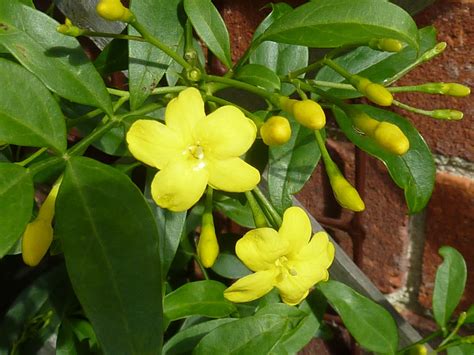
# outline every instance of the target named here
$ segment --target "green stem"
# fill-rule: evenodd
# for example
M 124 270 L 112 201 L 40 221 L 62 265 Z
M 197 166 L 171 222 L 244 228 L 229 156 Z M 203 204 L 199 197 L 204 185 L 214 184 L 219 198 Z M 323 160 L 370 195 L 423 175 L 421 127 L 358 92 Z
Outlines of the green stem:
M 353 74 L 349 72 L 344 68 L 332 60 L 326 57 L 322 59 L 322 63 L 327 66 L 329 67 L 345 78 L 349 80 L 353 75 Z
M 86 149 L 96 140 L 98 139 L 117 124 L 117 120 L 111 120 L 106 123 L 102 125 L 95 128 L 90 134 L 85 137 L 79 142 L 67 151 L 67 155 L 70 157 L 83 154 Z
M 256 227 L 259 228 L 268 227 L 268 224 L 265 216 L 257 201 L 256 200 L 251 191 L 246 191 L 245 194 L 246 197 L 252 212 L 255 224 Z
M 327 174 L 330 178 L 336 175 L 341 175 L 341 173 L 338 167 L 334 162 L 330 156 L 325 144 L 324 140 L 319 130 L 315 130 L 315 138 L 321 153 L 326 171 Z
M 111 38 L 125 40 L 131 40 L 135 41 L 146 42 L 147 40 L 143 37 L 131 35 L 120 34 L 114 33 L 98 32 L 86 30 L 83 30 L 81 36 L 96 37 Z
M 296 78 L 301 75 L 306 73 L 317 69 L 323 65 L 323 61 L 321 60 L 319 60 L 307 66 L 288 73 L 287 77 L 290 79 Z
M 77 118 L 73 119 L 67 119 L 67 127 L 69 128 L 74 127 L 81 123 L 85 121 L 87 121 L 103 113 L 104 112 L 100 109 L 96 109 L 94 110 L 89 112 Z
M 206 269 L 202 264 L 199 258 L 196 254 L 193 254 L 193 256 L 195 260 L 199 266 L 202 273 L 205 279 L 208 280 L 210 279 Z
M 130 95 L 130 93 L 128 91 L 120 90 L 112 88 L 107 88 L 108 93 L 116 96 L 125 97 L 129 97 Z
M 418 345 L 427 343 L 431 340 L 437 337 L 442 334 L 442 331 L 440 330 L 437 331 L 423 338 L 418 341 L 403 348 L 395 353 L 398 355 L 402 355 L 406 353 L 409 350 L 417 346 Z
M 432 116 L 432 111 L 426 110 L 421 109 L 413 107 L 403 103 L 396 100 L 393 100 L 393 105 L 404 109 L 408 111 L 424 115 L 428 116 Z
M 240 110 L 248 117 L 254 121 L 256 123 L 261 121 L 260 117 L 259 117 L 255 115 L 251 112 L 234 103 L 216 96 L 210 95 L 206 95 L 205 98 L 206 101 L 209 101 L 217 103 L 220 105 L 231 105 L 236 107 Z
M 309 80 L 308 82 L 314 85 L 319 86 L 332 88 L 348 90 L 355 91 L 357 90 L 351 85 L 350 84 L 338 83 L 324 81 L 314 80 Z
M 255 187 L 252 191 L 260 205 L 263 206 L 264 210 L 268 211 L 272 220 L 274 221 L 273 226 L 275 229 L 279 229 L 282 223 L 282 218 L 279 213 L 278 213 L 274 207 L 258 187 Z
M 128 117 L 145 115 L 151 112 L 155 111 L 164 106 L 161 104 L 156 103 L 153 103 L 146 105 L 136 110 L 119 115 L 115 116 L 114 121 L 116 121 L 120 122 L 124 119 Z
M 169 56 L 173 59 L 184 68 L 189 71 L 194 68 L 188 62 L 177 53 L 165 44 L 152 35 L 146 28 L 135 19 L 129 23 L 143 36 L 143 38 L 147 41 L 158 48 Z
M 463 325 L 466 318 L 466 312 L 462 312 L 460 316 L 459 316 L 455 326 L 448 336 L 441 342 L 438 348 L 438 349 L 441 348 L 449 342 L 457 333 L 462 325 Z
M 224 77 L 217 76 L 213 75 L 203 74 L 201 78 L 207 81 L 215 82 L 227 85 L 227 86 L 242 89 L 260 96 L 268 100 L 274 104 L 278 104 L 278 99 L 279 95 L 277 94 L 270 93 L 265 90 L 250 84 L 236 80 Z
M 251 54 L 261 43 L 261 41 L 257 40 L 253 42 L 252 42 L 250 46 L 248 47 L 244 53 L 239 59 L 235 65 L 229 71 L 225 76 L 230 77 L 241 68 L 241 66 L 245 64 L 249 58 Z
M 188 88 L 188 86 L 174 86 L 172 87 L 160 87 L 153 89 L 151 94 L 154 95 L 166 94 L 171 93 L 175 93 L 180 92 Z
M 27 168 L 29 171 L 33 176 L 42 171 L 48 168 L 52 167 L 61 163 L 64 163 L 64 159 L 61 157 L 52 157 L 45 159 L 33 164 Z
M 32 154 L 27 158 L 20 162 L 18 162 L 14 163 L 20 166 L 24 166 L 35 160 L 35 159 L 41 155 L 45 152 L 46 152 L 48 148 L 47 147 L 43 147 Z

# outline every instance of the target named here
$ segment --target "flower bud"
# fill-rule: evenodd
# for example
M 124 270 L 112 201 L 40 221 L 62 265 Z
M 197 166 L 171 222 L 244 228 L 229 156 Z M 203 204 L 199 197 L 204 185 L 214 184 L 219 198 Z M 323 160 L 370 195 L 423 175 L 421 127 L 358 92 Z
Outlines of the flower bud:
M 369 79 L 354 75 L 350 81 L 353 86 L 368 99 L 373 102 L 381 106 L 390 106 L 393 101 L 393 97 L 391 93 L 383 86 L 379 84 L 371 82 Z
M 365 134 L 369 136 L 373 136 L 375 130 L 380 123 L 380 122 L 374 119 L 364 112 L 360 111 L 354 111 L 354 113 L 351 113 L 351 117 L 356 128 L 363 132 Z
M 73 37 L 77 37 L 83 35 L 85 31 L 76 26 L 73 25 L 70 19 L 66 18 L 65 20 L 65 24 L 62 24 L 57 27 L 57 31 L 60 33 Z
M 129 22 L 133 18 L 133 14 L 131 12 L 128 8 L 124 7 L 120 0 L 100 0 L 96 7 L 96 12 L 103 18 L 110 21 L 118 21 Z
M 383 38 L 381 39 L 375 39 L 370 41 L 369 43 L 369 47 L 373 49 L 378 50 L 390 52 L 399 52 L 403 47 L 402 43 L 398 40 L 389 38 Z
M 426 347 L 422 344 L 418 344 L 409 350 L 408 351 L 406 355 L 425 355 L 428 353 Z
M 290 125 L 288 121 L 285 117 L 279 116 L 271 116 L 260 128 L 260 134 L 265 144 L 270 146 L 277 145 L 281 145 L 286 143 L 291 137 L 291 129 Z
M 37 218 L 32 222 L 28 224 L 22 238 L 22 256 L 24 263 L 30 266 L 37 266 L 48 251 L 53 239 L 53 229 L 49 220 Z
M 408 150 L 410 145 L 408 139 L 398 126 L 388 122 L 380 122 L 373 134 L 374 140 L 381 146 L 392 153 L 399 155 L 405 154 Z
M 338 172 L 337 174 L 331 174 L 329 177 L 331 186 L 333 190 L 334 195 L 338 203 L 343 207 L 351 210 L 357 212 L 363 211 L 365 209 L 365 205 L 360 196 L 357 190 Z
M 296 120 L 302 125 L 310 129 L 315 130 L 320 130 L 325 126 L 326 120 L 325 114 L 322 108 L 319 104 L 312 100 L 306 99 L 307 100 L 297 101 L 293 104 L 292 112 Z
M 457 97 L 461 97 L 468 96 L 471 92 L 470 88 L 464 85 L 457 83 L 447 83 L 447 89 L 444 93 L 444 94 Z
M 219 246 L 217 240 L 213 223 L 202 224 L 201 234 L 198 243 L 197 250 L 198 256 L 202 263 L 203 267 L 209 268 L 213 266 L 219 254 Z
M 293 106 L 298 100 L 287 98 L 289 97 L 284 96 L 280 96 L 279 101 L 280 106 L 282 110 L 289 113 L 293 113 Z
M 463 117 L 463 112 L 457 110 L 447 109 L 436 109 L 438 110 L 433 110 L 431 114 L 432 117 L 437 119 L 454 120 L 461 120 Z

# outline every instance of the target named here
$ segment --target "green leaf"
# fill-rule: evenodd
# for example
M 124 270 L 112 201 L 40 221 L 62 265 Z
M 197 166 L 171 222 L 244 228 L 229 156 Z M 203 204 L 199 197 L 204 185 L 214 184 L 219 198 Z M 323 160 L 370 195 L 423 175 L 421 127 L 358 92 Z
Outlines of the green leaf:
M 45 315 L 51 310 L 51 323 L 55 328 L 59 321 L 58 312 L 63 312 L 65 303 L 69 300 L 72 293 L 68 284 L 66 271 L 63 265 L 59 265 L 36 279 L 24 290 L 20 294 L 2 318 L 0 325 L 0 354 L 10 354 L 10 350 L 14 342 L 19 339 L 26 325 L 30 323 L 36 315 Z
M 216 354 L 268 354 L 282 336 L 286 330 L 288 321 L 286 318 L 276 314 L 264 314 L 260 316 L 254 316 L 242 318 L 230 323 L 222 325 L 216 328 L 204 337 L 202 339 L 194 350 L 193 354 L 199 355 Z
M 320 152 L 316 142 L 313 132 L 297 123 L 293 118 L 289 119 L 292 131 L 291 139 L 284 145 L 270 147 L 269 152 L 268 185 L 269 193 L 271 201 L 280 213 L 292 205 L 291 196 L 299 191 L 310 177 L 316 166 L 320 158 Z
M 417 13 L 425 8 L 426 8 L 435 2 L 435 0 L 415 0 L 417 1 L 409 0 L 391 0 L 391 1 L 404 9 L 412 15 Z
M 225 251 L 220 253 L 212 268 L 212 270 L 221 276 L 231 279 L 237 279 L 253 273 L 233 254 Z
M 59 106 L 50 93 L 37 77 L 19 65 L 4 59 L 0 59 L 0 87 L 4 88 L 0 99 L 0 140 L 12 144 L 41 147 L 46 146 L 63 153 L 67 147 L 66 128 L 62 113 Z
M 466 313 L 466 315 L 465 324 L 474 323 L 474 304 L 471 304 L 469 308 Z
M 453 312 L 461 299 L 465 287 L 467 276 L 467 269 L 465 261 L 462 255 L 454 248 L 447 246 L 440 247 L 439 253 L 444 259 L 442 264 L 438 267 L 435 280 L 435 284 L 433 294 L 433 310 L 435 321 L 442 328 L 446 327 L 449 321 Z
M 450 355 L 472 355 L 474 352 L 474 344 L 462 344 L 460 345 L 447 348 L 447 354 Z
M 75 341 L 74 334 L 72 330 L 71 326 L 68 321 L 63 321 L 60 326 L 58 332 L 56 344 L 56 355 L 76 355 L 78 354 Z
M 395 354 L 398 344 L 398 336 L 396 323 L 389 313 L 381 306 L 356 292 L 351 288 L 337 281 L 330 280 L 317 284 L 319 289 L 328 300 L 329 304 L 333 307 L 342 319 L 347 329 L 360 345 L 368 350 L 376 352 Z
M 167 209 L 162 208 L 156 204 L 151 195 L 151 182 L 157 172 L 154 170 L 149 170 L 145 191 L 145 197 L 150 207 L 155 219 L 156 225 L 158 230 L 159 240 L 160 258 L 162 266 L 162 272 L 164 280 L 166 280 L 166 276 L 177 250 L 185 227 L 186 217 L 186 211 L 182 212 L 173 212 Z
M 33 73 L 52 91 L 72 101 L 101 108 L 109 115 L 113 115 L 111 101 L 103 81 L 83 51 L 78 41 L 74 38 L 60 34 L 56 30 L 58 23 L 45 14 L 22 4 L 18 0 L 0 1 L 0 44 L 7 48 L 10 53 L 27 69 Z
M 230 46 L 229 35 L 225 24 L 218 11 L 213 4 L 211 0 L 184 0 L 184 9 L 196 32 L 212 53 L 228 68 L 232 68 L 232 63 L 230 51 Z
M 141 192 L 129 179 L 126 175 L 113 168 L 88 158 L 74 157 L 69 160 L 56 203 L 57 207 L 55 233 L 61 241 L 69 275 L 76 294 L 94 328 L 105 353 L 157 354 L 161 348 L 162 336 L 161 273 L 158 246 L 158 234 L 153 216 Z
M 147 42 L 129 41 L 129 73 L 130 101 L 132 110 L 139 108 L 149 96 L 154 88 L 157 87 L 160 81 L 173 61 L 172 58 L 156 47 Z M 131 1 L 131 9 L 140 22 L 150 33 L 158 38 L 166 45 L 172 49 L 176 50 L 184 34 L 183 28 L 180 22 L 178 10 L 181 0 L 156 0 L 152 1 Z M 131 27 L 129 27 L 129 34 L 134 35 L 139 34 Z
M 236 310 L 235 306 L 229 301 L 224 298 L 223 293 L 226 287 L 223 283 L 211 280 L 200 281 L 188 283 L 182 286 L 176 290 L 166 295 L 164 302 L 164 313 L 167 320 L 171 321 L 195 315 L 200 315 L 215 318 L 225 317 L 232 313 Z
M 26 169 L 17 165 L 9 163 L 0 163 L 0 258 L 7 254 L 21 236 L 31 216 L 33 205 L 34 192 L 32 178 Z
M 404 47 L 400 52 L 396 53 L 377 51 L 365 46 L 362 46 L 346 54 L 335 59 L 335 62 L 354 73 L 367 78 L 374 82 L 381 83 L 399 73 L 405 70 L 416 61 L 418 54 L 415 48 L 408 46 Z M 420 44 L 420 53 L 423 53 L 435 46 L 437 42 L 436 37 L 436 31 L 434 27 L 428 26 L 419 30 Z M 315 80 L 334 82 L 336 83 L 343 82 L 347 83 L 346 79 L 325 65 L 316 75 Z M 362 96 L 357 90 L 333 89 L 326 90 L 331 94 L 341 98 L 353 98 Z
M 178 332 L 170 339 L 166 342 L 163 348 L 163 354 L 167 355 L 176 354 L 180 354 L 191 353 L 192 351 L 203 337 L 210 332 L 216 328 L 222 325 L 232 322 L 237 320 L 233 318 L 223 318 L 221 319 L 216 319 L 204 322 L 190 327 L 184 330 L 181 330 Z
M 231 195 L 218 191 L 214 191 L 214 205 L 217 210 L 223 213 L 228 217 L 240 225 L 247 228 L 255 228 L 255 224 L 252 212 L 250 208 L 246 199 L 244 204 L 237 198 L 235 198 Z
M 239 80 L 262 88 L 268 91 L 272 92 L 280 90 L 281 83 L 279 78 L 277 74 L 272 70 L 262 65 L 256 64 L 247 64 L 240 69 L 235 75 L 235 78 Z
M 410 213 L 415 213 L 420 211 L 425 207 L 431 196 L 434 184 L 435 174 L 435 167 L 433 158 L 428 146 L 417 130 L 413 127 L 409 121 L 392 112 L 366 105 L 354 105 L 359 109 L 365 112 L 375 119 L 381 121 L 386 121 L 395 124 L 401 129 L 408 139 L 410 143 L 410 148 L 408 152 L 401 156 L 396 155 L 388 152 L 383 149 L 372 139 L 359 133 L 353 128 L 351 119 L 345 115 L 343 111 L 339 109 L 334 110 L 336 120 L 339 126 L 347 137 L 357 146 L 368 153 L 384 162 L 394 182 L 405 191 L 405 197 Z
M 126 70 L 128 65 L 128 42 L 120 39 L 114 39 L 102 50 L 93 63 L 100 75 L 106 75 L 114 72 Z
M 285 75 L 294 70 L 304 67 L 308 65 L 308 48 L 304 46 L 291 45 L 269 41 L 265 41 L 259 45 L 251 54 L 249 61 L 250 63 L 263 65 L 271 70 L 278 75 Z M 271 4 L 272 12 L 267 16 L 257 28 L 253 37 L 254 40 L 260 36 L 275 20 L 287 13 L 292 11 L 292 7 L 285 3 Z M 295 91 L 294 86 L 286 83 L 282 83 L 281 93 L 288 96 Z
M 259 41 L 271 40 L 277 42 L 321 48 L 333 48 L 356 43 L 368 43 L 371 39 L 384 38 L 391 38 L 400 40 L 418 49 L 418 36 L 416 24 L 407 12 L 392 3 L 378 0 L 321 0 L 307 3 L 284 15 L 274 22 L 259 39 Z

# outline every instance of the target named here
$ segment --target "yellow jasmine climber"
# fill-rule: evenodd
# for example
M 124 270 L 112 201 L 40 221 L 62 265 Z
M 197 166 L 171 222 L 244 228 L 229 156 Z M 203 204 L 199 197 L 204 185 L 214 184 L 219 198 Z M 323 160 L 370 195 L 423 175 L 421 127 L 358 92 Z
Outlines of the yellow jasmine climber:
M 317 283 L 328 279 L 328 269 L 334 258 L 335 249 L 325 232 L 317 232 L 311 239 L 312 230 L 310 221 L 304 210 L 298 207 L 291 207 L 285 211 L 282 224 L 278 232 L 270 228 L 260 228 L 249 231 L 236 243 L 236 254 L 248 268 L 255 272 L 240 279 L 224 291 L 224 297 L 233 302 L 248 302 L 259 298 L 271 291 L 274 286 L 278 289 L 283 301 L 289 305 L 296 305 L 306 298 L 310 289 Z
M 235 107 L 230 105 L 223 106 L 206 116 L 203 102 L 200 92 L 194 88 L 188 88 L 181 92 L 178 97 L 170 101 L 166 108 L 164 124 L 154 120 L 142 119 L 135 122 L 128 131 L 126 138 L 130 152 L 139 160 L 160 170 L 152 181 L 151 189 L 152 197 L 159 206 L 175 211 L 186 211 L 199 200 L 208 184 L 215 189 L 231 192 L 242 192 L 251 190 L 260 182 L 260 175 L 258 171 L 239 157 L 249 149 L 255 140 L 257 129 L 254 123 Z
M 54 185 L 43 204 L 40 208 L 36 219 L 28 224 L 22 238 L 22 258 L 26 265 L 33 266 L 38 265 L 48 250 L 53 240 L 53 232 L 52 223 L 55 211 L 55 203 L 57 195 L 62 178 L 60 178 Z

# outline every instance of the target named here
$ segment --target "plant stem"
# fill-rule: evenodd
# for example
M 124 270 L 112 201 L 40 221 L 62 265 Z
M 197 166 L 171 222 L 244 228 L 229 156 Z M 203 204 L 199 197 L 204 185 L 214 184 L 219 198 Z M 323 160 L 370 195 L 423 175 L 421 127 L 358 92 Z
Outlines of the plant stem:
M 35 159 L 41 155 L 45 152 L 46 152 L 48 148 L 47 147 L 43 147 L 43 148 L 37 150 L 36 152 L 32 154 L 27 158 L 20 162 L 19 162 L 14 163 L 20 166 L 24 166 L 35 160 Z
M 155 46 L 165 53 L 173 59 L 184 68 L 188 71 L 194 68 L 186 60 L 165 44 L 152 35 L 146 28 L 135 19 L 129 23 L 143 36 L 143 38 L 151 44 Z
M 79 142 L 67 151 L 67 156 L 71 157 L 76 155 L 80 155 L 84 153 L 88 146 L 98 139 L 117 124 L 117 120 L 111 120 L 101 126 L 97 126 L 90 134 L 85 137 Z
M 282 219 L 279 213 L 278 213 L 274 207 L 258 187 L 255 187 L 252 191 L 254 194 L 257 200 L 264 208 L 270 215 L 271 219 L 273 219 L 273 225 L 275 229 L 279 229 L 282 223 Z
M 317 61 L 307 66 L 288 73 L 287 77 L 290 79 L 296 78 L 301 75 L 306 73 L 317 69 L 323 65 L 322 59 Z
M 120 90 L 112 88 L 107 88 L 108 93 L 116 96 L 125 97 L 129 97 L 130 95 L 130 93 L 128 91 Z
M 199 258 L 196 254 L 193 254 L 193 256 L 195 260 L 199 266 L 203 275 L 206 280 L 208 280 L 210 279 L 206 269 L 202 264 Z
M 246 197 L 250 207 L 252 211 L 253 217 L 255 224 L 256 227 L 259 228 L 268 227 L 268 224 L 265 216 L 257 201 L 256 200 L 251 191 L 246 191 L 245 194 Z
M 250 118 L 256 123 L 262 120 L 259 117 L 255 115 L 251 112 L 234 103 L 216 96 L 210 95 L 206 95 L 205 98 L 206 101 L 209 101 L 217 103 L 221 105 L 231 105 L 236 107 L 243 112 L 246 116 Z
M 113 39 L 130 40 L 144 42 L 148 41 L 143 37 L 131 35 L 120 34 L 114 33 L 98 32 L 86 30 L 83 30 L 82 34 L 81 35 L 83 36 L 94 37 L 115 38 Z
M 279 95 L 267 92 L 266 90 L 262 89 L 250 84 L 236 80 L 224 77 L 216 76 L 214 75 L 202 74 L 202 79 L 213 82 L 221 83 L 231 87 L 242 89 L 260 96 L 268 100 L 274 104 L 278 105 L 278 99 Z
M 455 326 L 448 336 L 442 341 L 438 348 L 438 349 L 441 348 L 449 342 L 457 333 L 462 325 L 463 325 L 466 318 L 466 312 L 462 312 L 457 321 Z
M 65 163 L 63 157 L 51 157 L 44 160 L 34 163 L 30 166 L 28 168 L 29 171 L 33 176 L 42 171 L 50 167 L 52 167 L 61 163 Z
M 157 95 L 164 94 L 180 92 L 188 88 L 188 86 L 175 86 L 171 87 L 160 87 L 153 89 L 151 94 L 153 95 Z
M 353 75 L 353 74 L 349 72 L 344 68 L 332 60 L 326 57 L 322 59 L 322 63 L 325 65 L 326 65 L 332 69 L 345 78 L 349 80 Z
M 346 90 L 357 91 L 352 85 L 348 84 L 331 82 L 315 80 L 309 80 L 308 82 L 314 85 L 319 86 Z
M 420 344 L 424 344 L 428 342 L 433 339 L 442 334 L 442 331 L 440 330 L 437 331 L 429 335 L 410 345 L 405 347 L 398 351 L 397 350 L 397 354 L 401 355 L 406 353 L 406 351 L 411 349 L 415 347 Z

